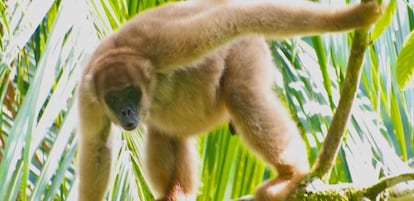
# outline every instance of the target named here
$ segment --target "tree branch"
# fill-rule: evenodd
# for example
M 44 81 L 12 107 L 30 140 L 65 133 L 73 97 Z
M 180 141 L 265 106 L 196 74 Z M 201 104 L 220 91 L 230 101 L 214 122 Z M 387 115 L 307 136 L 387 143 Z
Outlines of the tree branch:
M 369 44 L 368 30 L 366 29 L 354 31 L 355 32 L 350 55 L 348 59 L 348 65 L 345 79 L 338 106 L 331 123 L 326 137 L 321 150 L 310 174 L 319 178 L 325 178 L 329 176 L 343 139 L 347 123 L 349 118 L 352 105 L 360 80 L 361 69 L 365 51 Z
M 356 188 L 353 184 L 349 183 L 337 184 L 326 184 L 321 180 L 317 178 L 309 178 L 305 179 L 305 183 L 300 186 L 288 199 L 288 201 L 303 201 L 326 200 L 345 201 L 352 200 L 356 201 L 371 200 L 378 200 L 378 197 L 389 188 L 395 185 L 403 182 L 412 181 L 414 182 L 414 172 L 409 172 L 411 173 L 406 173 L 383 178 L 376 183 L 371 186 L 364 188 Z M 254 196 L 249 195 L 237 199 L 233 201 L 255 201 Z M 408 195 L 399 195 L 394 198 L 404 197 Z M 412 193 L 409 188 L 407 193 Z

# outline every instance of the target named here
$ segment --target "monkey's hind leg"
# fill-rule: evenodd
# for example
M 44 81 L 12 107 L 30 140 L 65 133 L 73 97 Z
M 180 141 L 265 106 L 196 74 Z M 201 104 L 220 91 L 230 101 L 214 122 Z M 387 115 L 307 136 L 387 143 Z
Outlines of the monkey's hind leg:
M 250 148 L 278 171 L 278 177 L 267 181 L 256 190 L 256 200 L 261 201 L 281 201 L 286 199 L 287 197 L 296 187 L 301 178 L 308 172 L 309 168 L 305 146 L 296 127 L 295 122 L 291 119 L 289 114 L 276 97 L 269 85 L 270 81 L 268 69 L 272 67 L 271 57 L 264 41 L 253 39 L 243 41 L 236 45 L 232 50 L 227 62 L 226 74 L 223 83 L 226 105 L 230 114 L 232 122 L 243 140 Z M 247 51 L 250 56 L 245 56 Z
M 256 91 L 246 94 L 234 92 L 233 95 L 241 98 L 236 98 L 230 105 L 229 109 L 235 126 L 238 132 L 244 141 L 250 147 L 267 162 L 274 166 L 278 173 L 278 177 L 266 182 L 259 187 L 256 192 L 256 199 L 262 201 L 279 201 L 284 200 L 289 193 L 294 189 L 299 181 L 309 170 L 306 151 L 302 140 L 295 126 L 294 122 L 289 119 L 289 116 L 282 105 L 268 95 Z
M 289 119 L 289 115 L 278 101 L 270 95 L 264 93 L 259 91 L 242 92 L 235 92 L 231 95 L 232 101 L 229 105 L 229 110 L 236 129 L 244 141 L 250 147 L 267 162 L 274 166 L 279 174 L 277 178 L 266 182 L 259 187 L 256 192 L 257 200 L 264 201 L 275 201 L 284 200 L 289 193 L 294 189 L 299 181 L 309 170 L 306 151 L 302 140 L 297 130 L 293 121 Z
M 146 169 L 150 185 L 155 194 L 155 198 L 159 201 L 192 201 L 196 199 L 197 181 L 196 166 L 198 158 L 192 139 L 186 138 L 180 138 L 172 137 L 153 128 L 149 127 L 146 142 L 146 157 L 145 161 Z

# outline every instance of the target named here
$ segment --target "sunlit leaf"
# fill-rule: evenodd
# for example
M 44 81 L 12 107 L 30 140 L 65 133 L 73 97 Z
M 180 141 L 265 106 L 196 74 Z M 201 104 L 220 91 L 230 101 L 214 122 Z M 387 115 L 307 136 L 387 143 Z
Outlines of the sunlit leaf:
M 373 31 L 371 33 L 371 40 L 375 41 L 384 31 L 390 24 L 395 13 L 397 9 L 397 0 L 391 0 L 384 11 L 383 15 L 381 16 L 379 20 L 375 23 Z
M 404 88 L 408 82 L 412 79 L 413 79 L 414 71 L 414 32 L 413 30 L 407 38 L 398 56 L 396 65 L 397 69 L 396 73 L 397 79 L 398 84 L 400 88 Z

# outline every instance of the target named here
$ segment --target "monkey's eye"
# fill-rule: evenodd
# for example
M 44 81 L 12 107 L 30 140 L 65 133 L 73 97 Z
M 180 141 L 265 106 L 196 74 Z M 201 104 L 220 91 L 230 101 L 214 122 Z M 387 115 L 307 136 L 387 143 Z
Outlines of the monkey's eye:
M 136 101 L 136 100 L 140 99 L 141 93 L 141 91 L 135 87 L 128 87 L 127 91 L 128 97 L 128 98 Z
M 107 95 L 106 97 L 105 95 L 105 100 L 108 104 L 112 105 L 118 102 L 118 98 L 116 96 L 112 95 Z

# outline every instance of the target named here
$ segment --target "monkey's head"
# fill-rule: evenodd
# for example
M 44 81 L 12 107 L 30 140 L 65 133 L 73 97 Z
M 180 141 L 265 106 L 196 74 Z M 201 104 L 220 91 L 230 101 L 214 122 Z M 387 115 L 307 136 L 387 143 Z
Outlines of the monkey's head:
M 126 130 L 134 130 L 138 125 L 147 115 L 152 97 L 155 79 L 152 79 L 152 70 L 150 62 L 142 58 L 127 51 L 121 51 L 119 50 L 110 52 L 103 57 L 98 58 L 94 65 L 93 72 L 91 72 L 95 94 L 100 104 L 104 106 L 103 109 L 106 116 L 115 124 L 120 126 Z

